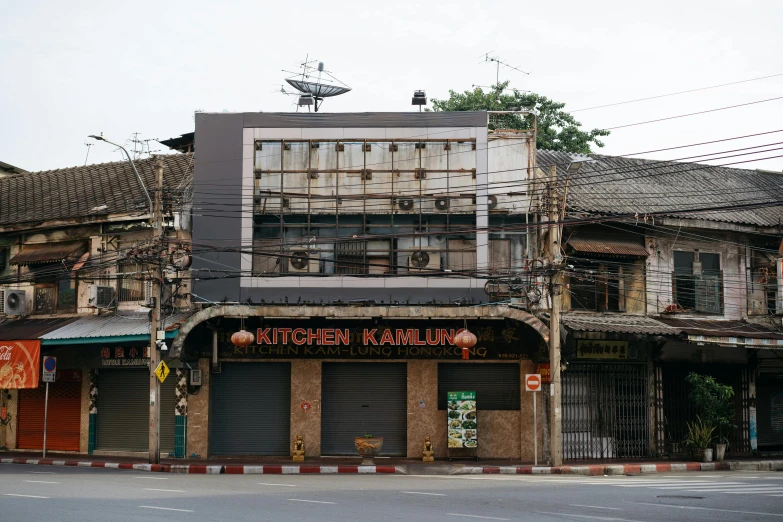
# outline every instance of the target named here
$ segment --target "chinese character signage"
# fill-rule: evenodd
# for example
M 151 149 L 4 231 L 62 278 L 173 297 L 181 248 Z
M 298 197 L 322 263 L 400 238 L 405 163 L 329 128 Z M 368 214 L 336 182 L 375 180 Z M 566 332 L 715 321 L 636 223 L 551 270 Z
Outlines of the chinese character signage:
M 577 358 L 592 359 L 603 359 L 628 360 L 628 341 L 598 340 L 577 340 Z
M 551 380 L 550 363 L 540 363 L 536 365 L 536 373 L 540 375 L 541 377 L 542 384 L 551 384 Z
M 462 448 L 477 448 L 477 422 L 476 391 L 447 392 L 448 449 Z
M 40 341 L 25 340 L 23 341 L 0 341 L 0 389 L 15 389 L 38 388 L 40 361 Z

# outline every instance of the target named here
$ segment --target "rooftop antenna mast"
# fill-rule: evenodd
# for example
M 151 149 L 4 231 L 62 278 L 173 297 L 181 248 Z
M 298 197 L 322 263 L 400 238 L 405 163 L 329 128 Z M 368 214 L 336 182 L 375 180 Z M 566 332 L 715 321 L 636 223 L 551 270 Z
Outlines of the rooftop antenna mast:
M 84 144 L 87 148 L 87 152 L 84 165 L 86 166 L 88 160 L 90 149 L 90 147 L 94 145 L 93 143 L 84 143 Z
M 317 113 L 325 98 L 337 96 L 349 92 L 351 88 L 333 76 L 329 71 L 325 70 L 324 63 L 316 60 L 310 61 L 307 54 L 305 61 L 300 64 L 301 72 L 283 71 L 293 74 L 284 80 L 295 89 L 297 93 L 289 93 L 281 86 L 281 93 L 288 95 L 298 95 L 297 108 L 307 106 L 309 111 L 312 106 Z
M 478 63 L 494 63 L 496 67 L 496 82 L 495 87 L 497 99 L 499 99 L 500 92 L 499 71 L 501 66 L 505 67 L 523 74 L 528 75 L 532 73 L 524 71 L 517 67 L 511 65 L 503 61 L 497 56 L 489 56 L 494 50 L 486 53 L 482 56 L 483 60 Z

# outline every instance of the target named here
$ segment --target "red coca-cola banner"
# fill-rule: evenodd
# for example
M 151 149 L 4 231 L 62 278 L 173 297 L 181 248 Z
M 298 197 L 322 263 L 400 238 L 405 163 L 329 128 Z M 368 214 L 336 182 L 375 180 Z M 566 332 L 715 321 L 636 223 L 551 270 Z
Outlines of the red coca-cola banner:
M 40 340 L 24 340 L 22 341 L 0 341 L 0 389 L 12 389 L 37 388 L 39 383 L 40 363 Z

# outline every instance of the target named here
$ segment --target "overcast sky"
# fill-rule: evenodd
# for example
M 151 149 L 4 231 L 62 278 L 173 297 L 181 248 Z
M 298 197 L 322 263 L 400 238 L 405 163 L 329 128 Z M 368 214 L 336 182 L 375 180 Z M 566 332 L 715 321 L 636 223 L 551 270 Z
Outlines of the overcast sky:
M 102 132 L 113 141 L 126 142 L 135 131 L 142 139 L 174 137 L 194 129 L 193 111 L 294 111 L 293 99 L 278 93 L 285 77 L 309 54 L 354 90 L 324 103 L 323 112 L 376 111 L 409 111 L 412 90 L 425 89 L 430 98 L 446 98 L 449 88 L 460 91 L 495 82 L 495 67 L 478 62 L 485 51 L 531 74 L 501 69 L 501 78 L 521 90 L 531 90 L 567 104 L 585 128 L 607 128 L 783 96 L 783 76 L 589 111 L 580 109 L 783 73 L 783 2 L 776 0 L 742 2 L 681 0 L 674 2 L 583 1 L 533 2 L 507 1 L 390 2 L 362 1 L 228 2 L 182 1 L 1 1 L 0 9 L 0 160 L 31 171 L 82 165 L 85 160 L 87 135 Z M 706 114 L 613 130 L 601 152 L 618 155 L 783 129 L 783 99 Z M 648 154 L 643 157 L 673 159 L 769 144 L 774 145 L 725 155 L 782 148 L 783 132 L 710 145 Z M 121 160 L 119 153 L 104 143 L 90 148 L 89 163 Z M 783 171 L 783 157 L 735 166 Z M 783 154 L 783 149 L 712 162 L 718 164 Z

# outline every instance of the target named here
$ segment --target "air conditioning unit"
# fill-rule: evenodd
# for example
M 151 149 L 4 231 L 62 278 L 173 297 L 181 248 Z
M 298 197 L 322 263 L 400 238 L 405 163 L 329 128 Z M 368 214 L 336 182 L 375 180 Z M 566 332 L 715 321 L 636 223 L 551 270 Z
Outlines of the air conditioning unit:
M 288 258 L 288 271 L 292 273 L 320 273 L 320 250 L 306 247 L 292 247 L 289 251 L 290 258 Z
M 5 313 L 5 291 L 4 289 L 0 289 L 0 315 L 6 314 Z
M 432 248 L 422 248 L 419 250 L 411 253 L 409 257 L 409 272 L 415 273 L 432 272 L 439 272 L 441 269 L 441 263 L 440 250 Z
M 30 314 L 28 309 L 29 305 L 27 298 L 27 292 L 24 290 L 5 290 L 3 298 L 5 314 L 9 316 L 21 316 Z
M 445 211 L 449 209 L 449 198 L 447 197 L 437 197 L 434 203 L 435 209 L 441 211 Z
M 109 286 L 89 285 L 89 305 L 98 308 L 103 309 L 111 307 L 114 303 L 115 297 L 115 289 Z

